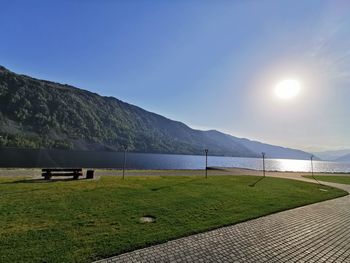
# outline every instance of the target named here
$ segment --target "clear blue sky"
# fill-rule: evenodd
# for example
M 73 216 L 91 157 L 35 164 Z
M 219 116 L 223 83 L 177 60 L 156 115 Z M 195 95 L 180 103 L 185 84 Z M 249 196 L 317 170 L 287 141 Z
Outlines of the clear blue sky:
M 350 1 L 311 1 L 270 1 L 266 0 L 256 1 L 189 1 L 182 0 L 164 1 L 100 1 L 86 0 L 28 1 L 0 0 L 0 64 L 13 71 L 41 78 L 74 85 L 104 95 L 112 96 L 185 123 L 194 128 L 220 130 L 233 135 L 306 150 L 318 150 L 350 148 Z M 273 93 L 274 85 L 285 78 L 295 78 L 302 84 L 300 95 L 288 101 L 277 100 Z

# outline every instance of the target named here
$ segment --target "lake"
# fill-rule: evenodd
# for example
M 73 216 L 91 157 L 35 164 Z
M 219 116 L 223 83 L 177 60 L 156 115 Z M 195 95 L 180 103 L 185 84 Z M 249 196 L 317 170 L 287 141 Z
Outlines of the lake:
M 56 150 L 41 150 L 29 149 L 7 148 L 0 148 L 0 167 L 18 167 L 22 168 L 35 167 L 73 167 L 96 168 L 121 168 L 123 165 L 123 153 L 113 152 L 78 151 Z M 191 155 L 159 154 L 137 153 L 126 153 L 126 165 L 127 169 L 205 169 L 205 156 Z M 254 169 L 262 169 L 262 160 L 254 158 L 226 157 L 208 156 L 208 166 L 223 167 L 234 167 Z M 307 172 L 311 171 L 310 160 L 272 159 L 265 159 L 266 170 L 277 171 L 294 171 Z M 314 161 L 314 172 L 350 172 L 350 163 L 346 162 L 342 163 L 319 161 Z

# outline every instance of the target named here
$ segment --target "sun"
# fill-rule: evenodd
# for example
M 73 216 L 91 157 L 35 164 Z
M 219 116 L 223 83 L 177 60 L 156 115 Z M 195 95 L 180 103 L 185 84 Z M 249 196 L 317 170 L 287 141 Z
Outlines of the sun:
M 293 79 L 286 79 L 277 83 L 275 87 L 275 94 L 278 98 L 283 99 L 291 99 L 295 97 L 299 94 L 301 87 L 300 83 L 297 80 Z

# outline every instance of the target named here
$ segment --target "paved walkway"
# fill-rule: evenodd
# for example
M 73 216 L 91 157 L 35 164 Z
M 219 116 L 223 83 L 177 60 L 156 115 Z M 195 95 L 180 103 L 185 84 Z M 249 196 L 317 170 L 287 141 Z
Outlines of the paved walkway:
M 298 208 L 286 211 L 211 231 L 179 239 L 162 244 L 138 250 L 97 262 L 226 262 L 350 262 L 350 196 L 344 197 Z M 350 185 L 342 185 L 330 183 L 325 183 L 345 190 L 350 192 Z M 292 178 L 306 181 L 311 181 L 301 177 L 297 178 L 293 173 Z M 292 175 L 283 175 L 288 178 Z

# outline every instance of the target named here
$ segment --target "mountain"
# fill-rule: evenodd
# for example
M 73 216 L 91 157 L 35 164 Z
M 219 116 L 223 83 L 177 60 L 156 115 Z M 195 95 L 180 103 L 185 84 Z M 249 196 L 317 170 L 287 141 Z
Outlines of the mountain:
M 347 154 L 346 154 L 336 159 L 335 161 L 340 162 L 350 162 L 350 153 L 349 153 Z
M 301 151 L 261 143 L 239 138 L 213 130 L 209 131 L 202 131 L 193 129 L 180 122 L 171 120 L 159 115 L 145 110 L 112 97 L 106 97 L 68 85 L 37 79 L 14 73 L 0 65 L 0 146 L 11 147 L 40 148 L 54 148 L 92 150 L 122 150 L 124 145 L 128 146 L 128 151 L 141 152 L 191 154 L 203 154 L 203 149 L 208 148 L 211 155 L 254 157 L 260 156 L 261 151 L 266 151 L 267 157 L 284 158 L 308 159 L 309 154 Z
M 323 160 L 328 161 L 336 161 L 344 156 L 348 154 L 350 154 L 350 149 L 342 149 L 344 150 L 327 151 L 319 152 L 315 152 L 314 154 L 319 157 Z
M 299 150 L 298 150 L 267 144 L 256 141 L 254 141 L 247 139 L 239 139 L 239 142 L 244 146 L 250 150 L 259 153 L 264 152 L 268 158 L 272 158 L 291 159 L 310 159 L 311 155 L 312 154 Z M 319 157 L 315 157 L 316 160 L 319 160 Z

